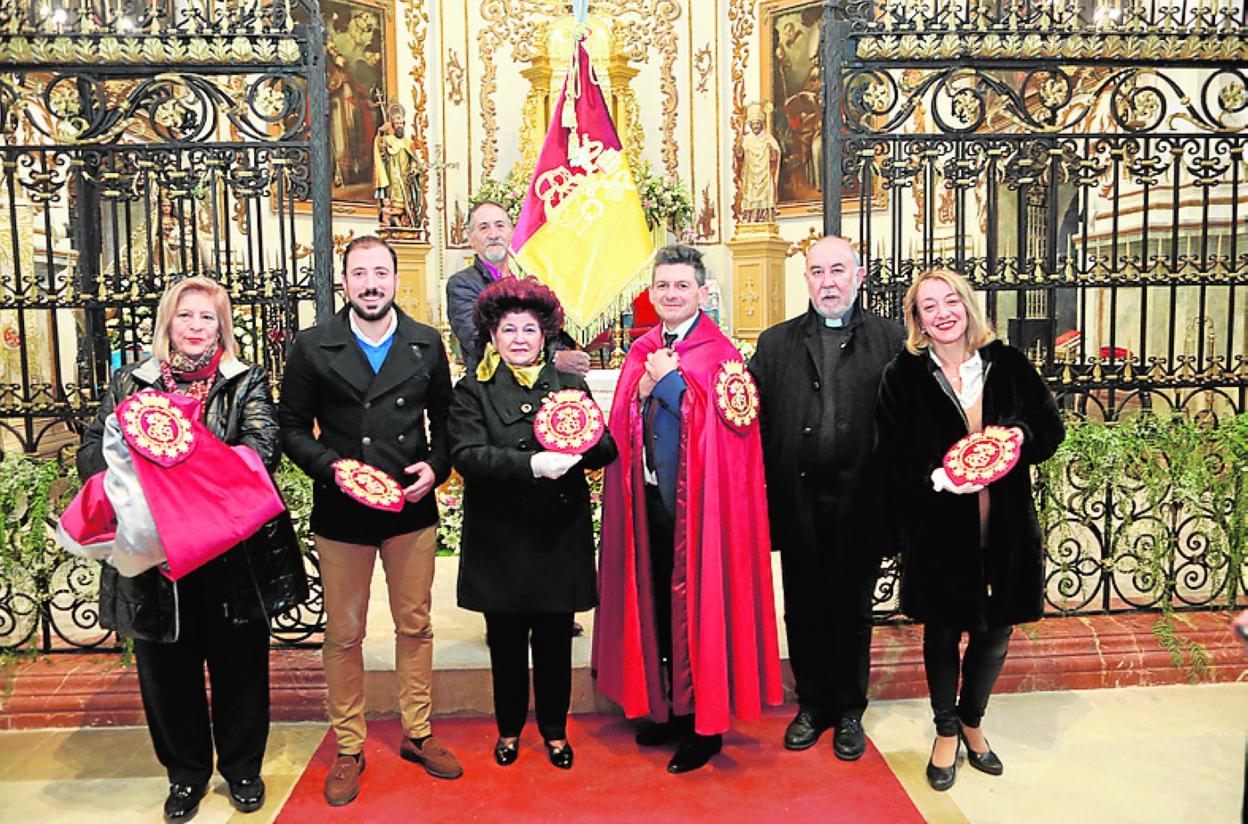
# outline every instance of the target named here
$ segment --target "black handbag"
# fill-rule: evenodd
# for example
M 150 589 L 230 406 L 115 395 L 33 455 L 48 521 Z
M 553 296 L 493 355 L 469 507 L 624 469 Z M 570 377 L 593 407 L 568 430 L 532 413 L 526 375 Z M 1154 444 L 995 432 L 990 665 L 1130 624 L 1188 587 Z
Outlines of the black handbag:
M 290 514 L 287 509 L 266 523 L 250 537 L 243 542 L 244 556 L 247 560 L 266 616 L 270 618 L 303 604 L 309 597 L 307 574 L 304 565 L 302 549 Z

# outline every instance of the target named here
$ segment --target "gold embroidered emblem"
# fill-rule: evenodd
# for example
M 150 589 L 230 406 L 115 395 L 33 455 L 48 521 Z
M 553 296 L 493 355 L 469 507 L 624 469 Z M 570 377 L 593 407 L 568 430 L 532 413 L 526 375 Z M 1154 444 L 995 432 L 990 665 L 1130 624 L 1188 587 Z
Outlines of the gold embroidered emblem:
M 1015 431 L 1001 426 L 989 425 L 981 432 L 968 434 L 955 443 L 946 453 L 943 464 L 947 474 L 952 482 L 959 485 L 970 483 L 984 485 L 991 483 L 1005 476 L 1017 463 L 1021 455 L 1021 441 Z
M 191 422 L 185 413 L 165 394 L 146 390 L 132 396 L 120 404 L 117 411 L 123 435 L 128 444 L 146 458 L 166 467 L 176 464 L 189 455 L 196 443 Z
M 402 488 L 395 479 L 376 467 L 354 459 L 341 459 L 333 463 L 336 483 L 343 492 L 356 501 L 372 508 L 396 512 L 403 509 L 405 502 Z
M 581 454 L 597 443 L 605 430 L 603 414 L 597 405 L 582 389 L 568 388 L 549 393 L 543 399 L 534 421 L 535 437 L 544 449 L 569 454 Z
M 756 385 L 742 362 L 732 361 L 722 364 L 716 376 L 714 388 L 716 406 L 723 418 L 732 426 L 743 429 L 752 424 L 758 417 L 759 401 Z

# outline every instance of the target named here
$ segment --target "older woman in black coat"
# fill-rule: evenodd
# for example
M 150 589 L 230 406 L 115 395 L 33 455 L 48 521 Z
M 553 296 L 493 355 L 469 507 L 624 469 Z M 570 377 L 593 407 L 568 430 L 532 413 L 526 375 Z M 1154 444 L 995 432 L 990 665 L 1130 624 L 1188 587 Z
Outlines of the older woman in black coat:
M 1036 620 L 1043 612 L 1043 543 L 1032 496 L 1030 466 L 1051 457 L 1065 435 L 1062 420 L 1050 391 L 1023 353 L 996 340 L 966 280 L 948 269 L 920 273 L 905 295 L 906 347 L 884 371 L 877 413 L 881 448 L 892 478 L 894 500 L 903 529 L 902 610 L 924 625 L 924 662 L 937 733 L 927 771 L 928 782 L 939 791 L 954 784 L 959 739 L 966 744 L 969 765 L 996 776 L 1004 770 L 980 729 L 980 722 L 1004 662 L 1013 624 Z M 1012 428 L 1022 439 L 1020 461 L 1008 474 L 985 487 L 952 482 L 941 463 L 946 451 L 961 438 L 990 425 Z M 959 642 L 964 631 L 970 635 L 965 654 L 959 661 Z
M 479 367 L 456 385 L 449 425 L 453 464 L 465 480 L 458 605 L 485 614 L 492 670 L 495 712 L 500 736 L 493 751 L 496 762 L 504 767 L 515 761 L 528 707 L 528 648 L 531 643 L 536 717 L 553 765 L 570 769 L 574 755 L 566 736 L 566 719 L 570 702 L 573 614 L 597 605 L 591 508 L 585 470 L 603 467 L 616 458 L 617 451 L 609 432 L 582 456 L 543 451 L 534 434 L 534 418 L 546 394 L 565 388 L 589 389 L 579 377 L 558 371 L 545 356 L 545 344 L 562 328 L 563 310 L 553 292 L 533 279 L 506 278 L 485 288 L 474 309 L 474 320 L 482 339 L 490 341 Z
M 266 794 L 260 771 L 269 729 L 269 618 L 304 602 L 308 593 L 302 557 L 288 516 L 271 521 L 255 536 L 174 582 L 155 567 L 128 578 L 111 565 L 102 565 L 99 599 L 101 625 L 133 640 L 142 700 L 155 751 L 169 778 L 170 788 L 164 807 L 166 821 L 186 820 L 195 815 L 212 774 L 214 743 L 218 769 L 227 780 L 231 804 L 244 813 L 261 808 Z M 148 389 L 199 397 L 204 425 L 226 444 L 251 447 L 271 472 L 280 460 L 279 434 L 265 369 L 238 360 L 229 295 L 219 283 L 203 277 L 191 277 L 172 285 L 163 296 L 156 315 L 152 358 L 117 370 L 77 454 L 77 471 L 83 480 L 105 469 L 105 425 L 122 400 Z M 229 518 L 230 512 L 200 513 L 201 517 Z M 211 687 L 211 702 L 205 686 L 205 662 Z

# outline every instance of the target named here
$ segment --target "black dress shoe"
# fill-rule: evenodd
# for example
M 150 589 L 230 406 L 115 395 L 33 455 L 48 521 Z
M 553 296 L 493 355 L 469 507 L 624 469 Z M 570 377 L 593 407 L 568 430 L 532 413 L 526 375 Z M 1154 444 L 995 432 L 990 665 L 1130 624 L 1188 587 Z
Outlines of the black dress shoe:
M 956 779 L 957 751 L 956 746 L 953 764 L 947 767 L 938 767 L 933 764 L 930 756 L 926 771 L 926 777 L 929 784 L 934 790 L 943 792 L 952 787 Z M 935 749 L 935 741 L 933 747 L 933 756 Z
M 987 752 L 980 753 L 973 750 L 966 736 L 964 731 L 960 730 L 959 735 L 967 750 L 967 761 L 969 765 L 980 771 L 990 775 L 999 776 L 1003 774 L 1003 764 L 995 753 L 990 748 Z
M 556 767 L 562 769 L 572 769 L 574 754 L 570 742 L 566 743 L 561 747 L 556 748 L 548 740 L 545 744 L 550 762 Z
M 518 740 L 509 743 L 500 737 L 496 743 L 493 752 L 495 762 L 500 766 L 507 766 L 515 762 L 518 757 Z
M 865 751 L 866 745 L 866 737 L 859 717 L 848 716 L 841 719 L 837 724 L 833 742 L 836 757 L 842 760 L 851 761 L 859 759 Z
M 164 816 L 166 821 L 171 822 L 187 821 L 194 817 L 198 810 L 200 801 L 206 793 L 207 785 L 194 786 L 174 783 L 170 785 L 169 793 L 164 805 Z
M 814 714 L 804 710 L 798 712 L 795 718 L 791 721 L 786 729 L 784 739 L 784 746 L 790 750 L 804 750 L 813 746 L 822 734 L 830 725 L 817 720 Z
M 260 776 L 229 782 L 229 794 L 231 802 L 235 809 L 241 812 L 247 813 L 255 811 L 262 807 L 265 799 L 265 784 Z
M 708 763 L 712 756 L 720 752 L 722 748 L 722 735 L 705 736 L 694 733 L 685 739 L 680 745 L 667 766 L 667 772 L 674 774 L 679 774 L 698 769 Z
M 691 725 L 686 717 L 672 717 L 669 721 L 662 723 L 647 723 L 640 728 L 635 735 L 635 742 L 640 746 L 657 746 L 667 744 L 678 740 L 688 735 L 691 730 Z

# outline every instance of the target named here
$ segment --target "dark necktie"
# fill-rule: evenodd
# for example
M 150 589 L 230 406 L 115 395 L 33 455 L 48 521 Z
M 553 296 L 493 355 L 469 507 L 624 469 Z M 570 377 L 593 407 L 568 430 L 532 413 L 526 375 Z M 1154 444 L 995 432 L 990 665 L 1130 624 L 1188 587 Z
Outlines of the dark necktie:
M 643 410 L 643 450 L 647 467 L 653 472 L 656 467 L 654 448 L 654 424 L 658 409 L 657 405 L 650 396 L 644 405 Z M 677 337 L 676 333 L 665 332 L 662 333 L 664 348 L 671 348 Z

